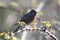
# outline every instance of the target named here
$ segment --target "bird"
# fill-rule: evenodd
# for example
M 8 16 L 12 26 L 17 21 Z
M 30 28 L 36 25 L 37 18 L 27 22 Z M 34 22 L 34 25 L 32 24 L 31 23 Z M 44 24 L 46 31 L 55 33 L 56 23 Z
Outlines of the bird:
M 32 23 L 35 17 L 37 12 L 36 11 L 32 9 L 29 13 L 25 14 L 20 21 L 21 22 L 25 22 L 27 25 L 31 23 L 31 21 Z
M 29 13 L 25 14 L 19 22 L 14 25 L 18 25 L 18 27 L 12 32 L 14 33 L 18 31 L 19 29 L 22 30 L 23 25 L 26 25 L 24 24 L 28 25 L 33 22 L 35 17 L 37 13 L 33 8 Z

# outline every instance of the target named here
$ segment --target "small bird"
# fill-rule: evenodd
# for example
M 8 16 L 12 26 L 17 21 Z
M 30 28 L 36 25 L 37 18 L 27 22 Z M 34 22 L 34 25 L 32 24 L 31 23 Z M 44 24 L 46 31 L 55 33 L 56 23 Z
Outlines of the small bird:
M 28 25 L 33 22 L 37 12 L 36 11 L 32 9 L 31 11 L 23 16 L 19 23 L 15 24 L 19 26 L 17 27 L 16 30 L 13 31 L 13 33 L 17 32 L 19 29 L 22 30 L 23 25 L 26 25 L 24 24 Z
M 28 14 L 24 15 L 20 21 L 21 22 L 25 22 L 27 25 L 31 23 L 31 21 L 32 23 L 35 17 L 37 12 L 36 11 L 32 9 Z

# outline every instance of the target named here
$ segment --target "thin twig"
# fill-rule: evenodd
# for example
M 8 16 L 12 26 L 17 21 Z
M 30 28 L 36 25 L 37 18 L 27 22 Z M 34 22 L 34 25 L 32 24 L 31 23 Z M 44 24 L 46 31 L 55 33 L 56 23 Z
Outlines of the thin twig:
M 39 28 L 34 28 L 36 29 L 32 28 L 28 28 L 30 29 L 25 29 L 22 35 L 21 40 L 25 40 L 26 36 L 28 31 L 35 31 L 33 30 L 38 31 L 42 31 L 46 33 L 51 36 L 54 40 L 58 40 L 59 39 L 48 31 L 47 30 L 45 31 Z
M 46 30 L 46 33 L 51 36 L 54 40 L 58 40 L 58 38 L 54 35 L 50 33 L 50 32 Z

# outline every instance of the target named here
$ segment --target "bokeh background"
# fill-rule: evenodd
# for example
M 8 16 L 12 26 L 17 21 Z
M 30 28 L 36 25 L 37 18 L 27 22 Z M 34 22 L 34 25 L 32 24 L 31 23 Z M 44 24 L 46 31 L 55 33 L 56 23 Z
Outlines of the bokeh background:
M 19 21 L 22 17 L 23 15 L 29 13 L 27 12 L 33 8 L 36 8 L 38 5 L 40 1 L 43 1 L 41 0 L 0 0 L 0 31 L 7 31 L 14 30 L 18 27 L 14 26 L 15 23 L 19 22 Z M 40 27 L 41 23 L 40 25 L 40 21 L 47 21 L 56 22 L 58 23 L 53 25 L 55 26 L 51 28 L 55 31 L 53 32 L 55 33 L 51 32 L 60 40 L 60 0 L 51 0 L 42 8 L 41 13 L 41 17 L 40 15 L 36 18 L 37 22 L 37 27 Z M 53 38 L 49 37 L 50 36 L 46 37 L 44 35 L 37 31 L 33 31 L 35 32 L 28 32 L 26 39 L 27 40 L 53 40 Z M 23 33 L 19 33 L 16 35 L 15 36 L 20 39 L 22 34 Z M 0 40 L 2 40 L 1 38 Z

